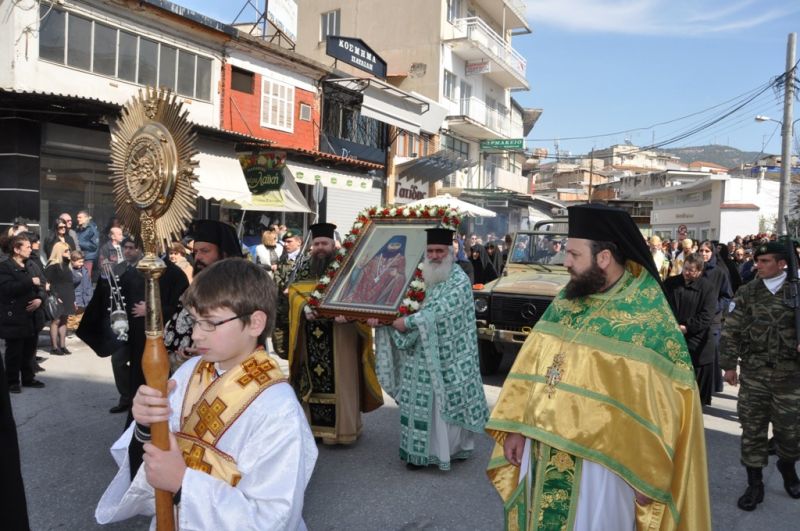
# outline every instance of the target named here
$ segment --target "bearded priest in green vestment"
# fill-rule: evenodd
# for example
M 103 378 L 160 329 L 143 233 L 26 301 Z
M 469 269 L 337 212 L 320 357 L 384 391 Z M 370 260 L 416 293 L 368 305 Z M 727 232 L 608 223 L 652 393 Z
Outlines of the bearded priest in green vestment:
M 426 256 L 423 265 L 423 273 L 426 289 L 425 299 L 418 312 L 395 320 L 391 326 L 376 328 L 377 372 L 382 387 L 398 404 L 400 411 L 400 457 L 411 470 L 433 464 L 442 470 L 449 470 L 453 460 L 467 458 L 473 450 L 475 434 L 482 432 L 489 413 L 479 370 L 476 329 L 470 281 L 459 266 L 455 265 L 452 247 L 453 231 L 445 229 L 428 229 Z M 378 322 L 370 319 L 369 324 L 374 325 Z
M 640 232 L 627 212 L 593 204 L 569 207 L 569 237 L 565 262 L 571 278 L 530 333 L 509 373 L 486 429 L 497 443 L 488 472 L 505 505 L 506 530 L 622 530 L 711 530 L 704 429 L 700 401 L 688 349 L 663 293 L 658 272 Z

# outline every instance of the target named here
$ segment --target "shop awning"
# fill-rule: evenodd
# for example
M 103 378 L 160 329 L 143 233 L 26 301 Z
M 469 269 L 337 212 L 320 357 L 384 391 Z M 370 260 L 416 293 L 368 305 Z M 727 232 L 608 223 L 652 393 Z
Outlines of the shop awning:
M 387 83 L 374 78 L 340 78 L 327 80 L 327 82 L 351 91 L 361 93 L 363 97 L 360 113 L 365 116 L 415 134 L 419 134 L 423 120 L 422 116 L 430 110 L 431 104 L 416 95 L 406 92 Z M 435 130 L 427 132 L 436 133 L 441 125 L 440 119 Z
M 222 203 L 223 207 L 249 211 L 288 212 L 293 212 L 314 213 L 307 202 L 288 168 L 284 168 L 283 172 L 284 178 L 284 182 L 280 189 L 261 194 L 252 195 L 251 200 L 233 201 L 226 201 Z
M 399 176 L 406 178 L 419 180 L 427 183 L 439 181 L 458 170 L 461 170 L 476 165 L 478 161 L 472 161 L 467 158 L 459 156 L 451 151 L 445 150 L 440 150 L 434 154 L 412 159 L 396 166 L 396 169 Z
M 222 201 L 250 201 L 251 195 L 242 168 L 234 149 L 234 145 L 229 142 L 221 142 L 201 137 L 197 141 L 196 146 L 198 153 L 195 158 L 198 163 L 195 172 L 199 179 L 193 184 L 200 196 L 206 199 L 214 199 Z
M 287 160 L 286 167 L 290 172 L 296 182 L 313 186 L 317 181 L 321 182 L 323 186 L 363 192 L 373 189 L 371 177 L 334 170 Z

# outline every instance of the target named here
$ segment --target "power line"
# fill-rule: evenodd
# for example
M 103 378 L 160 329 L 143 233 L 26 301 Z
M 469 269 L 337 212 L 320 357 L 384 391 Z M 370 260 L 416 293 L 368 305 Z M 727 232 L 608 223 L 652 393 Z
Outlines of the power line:
M 661 122 L 656 123 L 646 127 L 640 127 L 606 133 L 592 135 L 568 137 L 546 138 L 538 138 L 526 139 L 526 141 L 533 142 L 549 142 L 569 140 L 584 140 L 610 136 L 615 136 L 640 131 L 646 131 L 663 125 L 667 125 L 673 123 L 702 114 L 706 113 L 727 104 L 748 96 L 756 92 L 759 94 L 763 93 L 764 89 L 771 87 L 775 84 L 776 80 L 771 80 L 770 82 L 761 85 L 737 96 L 708 108 L 698 111 L 676 118 Z

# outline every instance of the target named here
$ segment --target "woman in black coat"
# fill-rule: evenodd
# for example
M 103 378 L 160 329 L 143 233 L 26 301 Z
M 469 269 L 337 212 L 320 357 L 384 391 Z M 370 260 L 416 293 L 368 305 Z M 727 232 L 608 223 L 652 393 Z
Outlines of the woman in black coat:
M 59 304 L 58 314 L 50 324 L 51 355 L 67 355 L 72 353 L 66 347 L 65 343 L 66 339 L 67 317 L 75 313 L 75 295 L 70 260 L 71 249 L 65 242 L 56 242 L 52 251 L 45 271 L 45 275 L 50 286 L 50 292 L 58 298 Z
M 695 372 L 702 404 L 709 405 L 714 387 L 713 370 L 716 348 L 710 331 L 717 307 L 717 299 L 714 287 L 708 279 L 703 277 L 704 263 L 700 255 L 692 254 L 686 257 L 683 265 L 682 274 L 669 277 L 664 283 L 665 292 L 676 319 L 685 338 Z
M 727 267 L 719 261 L 716 250 L 716 246 L 708 240 L 701 243 L 698 249 L 698 254 L 703 258 L 705 265 L 703 276 L 712 283 L 717 302 L 716 312 L 712 324 L 711 332 L 716 350 L 715 356 L 714 385 L 716 392 L 721 392 L 723 388 L 722 377 L 722 371 L 718 368 L 719 362 L 719 346 L 723 318 L 733 297 L 733 292 L 731 286 Z
M 472 264 L 474 272 L 474 284 L 485 284 L 494 280 L 499 276 L 488 254 L 483 246 L 479 244 L 471 247 L 470 260 Z
M 33 367 L 37 344 L 36 311 L 41 305 L 45 296 L 39 278 L 32 275 L 26 266 L 26 262 L 30 256 L 31 248 L 29 240 L 23 235 L 16 235 L 8 241 L 6 251 L 10 258 L 0 264 L 0 335 L 6 342 L 6 376 L 10 393 L 21 393 L 21 386 L 39 388 L 44 387 L 44 383 L 35 379 Z

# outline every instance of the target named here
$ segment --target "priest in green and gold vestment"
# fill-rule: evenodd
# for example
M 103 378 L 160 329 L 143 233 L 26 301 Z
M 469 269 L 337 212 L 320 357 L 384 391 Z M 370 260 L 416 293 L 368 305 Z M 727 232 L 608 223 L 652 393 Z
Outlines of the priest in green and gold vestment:
M 475 434 L 483 431 L 489 413 L 479 371 L 476 331 L 471 284 L 463 270 L 454 262 L 452 229 L 427 229 L 427 244 L 423 272 L 426 289 L 425 299 L 418 312 L 396 319 L 391 326 L 376 328 L 377 375 L 384 390 L 397 401 L 400 411 L 400 457 L 411 470 L 434 465 L 441 470 L 449 470 L 453 461 L 467 458 L 474 449 Z M 370 324 L 374 326 L 378 322 L 371 319 Z
M 683 338 L 662 291 L 657 272 L 639 230 L 626 212 L 594 204 L 570 207 L 566 264 L 571 280 L 551 304 L 525 342 L 509 374 L 486 429 L 497 443 L 487 471 L 504 502 L 507 529 L 540 530 L 711 530 L 702 412 L 690 358 Z

